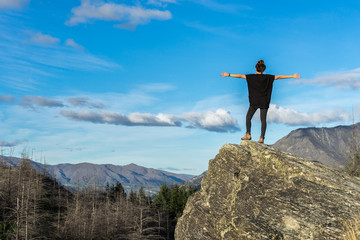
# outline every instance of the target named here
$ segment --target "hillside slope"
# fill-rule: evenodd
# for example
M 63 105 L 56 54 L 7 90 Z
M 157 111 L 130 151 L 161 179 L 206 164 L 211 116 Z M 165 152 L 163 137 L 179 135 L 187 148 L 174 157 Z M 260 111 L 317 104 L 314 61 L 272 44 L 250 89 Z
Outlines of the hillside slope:
M 359 146 L 360 140 L 360 123 L 348 126 L 339 126 L 331 128 L 303 128 L 297 129 L 291 132 L 286 136 L 276 142 L 272 147 L 295 155 L 303 158 L 314 159 L 326 165 L 337 168 L 343 169 L 350 156 L 352 148 L 356 145 Z
M 93 164 L 89 163 L 69 164 L 48 165 L 44 165 L 38 162 L 30 161 L 33 167 L 38 170 L 44 171 L 54 178 L 60 183 L 65 186 L 72 187 L 83 186 L 87 184 L 93 184 L 95 180 L 99 186 L 106 186 L 107 183 L 111 184 L 115 184 L 116 182 L 120 182 L 126 190 L 136 190 L 141 186 L 146 190 L 152 193 L 156 193 L 163 183 L 169 184 L 180 184 L 187 181 L 193 177 L 194 175 L 178 174 L 151 168 L 147 168 L 133 164 L 124 165 L 124 166 L 108 164 Z M 21 160 L 18 158 L 3 157 L 5 163 L 10 164 L 14 166 L 18 166 Z

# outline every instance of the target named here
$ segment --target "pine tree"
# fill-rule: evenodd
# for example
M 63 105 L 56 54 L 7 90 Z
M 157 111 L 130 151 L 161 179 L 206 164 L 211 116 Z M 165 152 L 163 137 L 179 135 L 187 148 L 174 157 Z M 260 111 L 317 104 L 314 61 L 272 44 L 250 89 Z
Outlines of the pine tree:
M 136 192 L 135 192 L 131 189 L 129 196 L 129 200 L 130 202 L 135 204 L 136 202 L 137 204 L 137 196 Z
M 171 192 L 169 188 L 166 183 L 163 183 L 159 190 L 159 191 L 156 195 L 153 201 L 156 207 L 163 208 L 168 209 L 170 204 L 170 200 Z
M 146 205 L 146 198 L 144 188 L 141 186 L 138 191 L 138 204 L 141 205 Z

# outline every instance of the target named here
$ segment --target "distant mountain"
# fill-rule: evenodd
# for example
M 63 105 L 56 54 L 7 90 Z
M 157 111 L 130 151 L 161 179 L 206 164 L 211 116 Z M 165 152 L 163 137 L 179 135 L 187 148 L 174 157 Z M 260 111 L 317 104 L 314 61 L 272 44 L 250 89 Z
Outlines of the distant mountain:
M 30 162 L 34 168 L 45 172 L 52 176 L 60 183 L 65 186 L 76 188 L 79 184 L 80 188 L 87 184 L 91 185 L 95 182 L 100 186 L 106 186 L 107 183 L 112 184 L 120 182 L 127 191 L 132 189 L 136 191 L 141 186 L 146 190 L 155 194 L 163 183 L 169 184 L 180 184 L 187 181 L 193 177 L 193 175 L 177 174 L 161 170 L 139 166 L 135 164 L 131 164 L 123 166 L 108 164 L 93 164 L 89 163 L 69 164 L 45 165 L 30 160 Z M 10 164 L 15 167 L 19 166 L 21 159 L 17 158 L 3 157 L 3 159 L 6 164 Z
M 198 189 L 202 188 L 201 187 L 201 182 L 203 178 L 204 178 L 207 173 L 207 170 L 205 171 L 201 174 L 192 178 L 185 183 L 188 185 L 194 186 Z
M 297 129 L 291 132 L 286 136 L 276 142 L 272 147 L 295 155 L 303 158 L 314 159 L 326 165 L 344 170 L 345 165 L 349 158 L 352 150 L 354 146 L 359 147 L 360 139 L 360 123 L 348 126 L 339 126 L 331 128 L 303 128 Z

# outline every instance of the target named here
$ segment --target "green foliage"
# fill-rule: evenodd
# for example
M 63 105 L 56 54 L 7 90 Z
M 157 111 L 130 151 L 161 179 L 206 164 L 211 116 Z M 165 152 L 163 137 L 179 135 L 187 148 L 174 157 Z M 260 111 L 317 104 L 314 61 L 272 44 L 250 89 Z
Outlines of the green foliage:
M 9 223 L 5 221 L 4 222 L 0 222 L 0 239 L 10 239 L 10 238 L 13 234 L 14 233 L 16 228 L 16 224 L 15 222 Z
M 351 176 L 355 176 L 360 177 L 360 151 L 359 151 L 355 153 L 347 164 L 346 166 L 346 170 Z
M 185 185 L 183 184 L 179 186 L 178 184 L 172 185 L 171 184 L 170 188 L 164 183 L 161 187 L 158 193 L 155 197 L 154 199 L 154 203 L 157 207 L 164 208 L 168 210 L 171 216 L 176 220 L 181 217 L 183 211 L 185 207 L 187 201 L 190 195 L 197 191 L 196 187 Z
M 165 208 L 166 210 L 169 206 L 170 200 L 170 195 L 171 195 L 169 187 L 164 183 L 160 188 L 159 192 L 156 194 L 153 201 L 155 205 L 156 206 L 160 208 Z
M 107 193 L 111 200 L 115 200 L 119 198 L 126 198 L 126 194 L 124 189 L 121 183 L 120 182 L 116 182 L 116 184 L 111 184 L 113 185 L 109 186 L 108 182 L 105 188 L 106 193 Z

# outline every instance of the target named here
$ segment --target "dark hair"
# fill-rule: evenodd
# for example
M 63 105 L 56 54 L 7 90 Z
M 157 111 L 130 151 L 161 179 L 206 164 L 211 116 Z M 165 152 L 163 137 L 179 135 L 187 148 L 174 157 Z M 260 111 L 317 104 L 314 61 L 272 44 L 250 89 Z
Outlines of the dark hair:
M 263 60 L 259 60 L 256 65 L 256 71 L 261 73 L 265 71 L 266 67 Z

